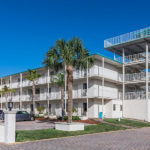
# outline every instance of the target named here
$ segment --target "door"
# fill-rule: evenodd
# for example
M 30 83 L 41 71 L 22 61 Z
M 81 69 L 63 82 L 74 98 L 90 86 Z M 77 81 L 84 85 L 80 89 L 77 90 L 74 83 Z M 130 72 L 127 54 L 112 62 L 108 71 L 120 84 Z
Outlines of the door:
M 87 103 L 83 103 L 83 115 L 86 116 L 87 108 Z

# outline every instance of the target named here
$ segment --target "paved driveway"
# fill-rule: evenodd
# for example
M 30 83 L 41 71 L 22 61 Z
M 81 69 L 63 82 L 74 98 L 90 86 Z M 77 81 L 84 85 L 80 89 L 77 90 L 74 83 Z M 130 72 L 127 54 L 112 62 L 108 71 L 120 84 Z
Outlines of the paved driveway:
M 70 137 L 58 139 L 50 140 L 45 140 L 34 142 L 25 143 L 7 146 L 3 144 L 0 144 L 0 150 L 150 150 L 150 128 L 142 128 L 140 129 L 132 129 L 124 131 L 120 131 L 103 133 L 94 134 L 75 137 Z
M 37 121 L 29 121 L 17 122 L 16 125 L 16 129 L 19 130 L 30 130 L 43 129 L 54 128 L 54 123 L 49 121 L 41 121 L 35 120 Z
M 40 121 L 37 120 L 33 121 L 28 121 L 16 122 L 16 130 L 32 130 L 43 129 L 54 128 L 54 123 L 49 121 Z M 0 124 L 3 123 L 4 123 L 4 122 L 0 120 Z

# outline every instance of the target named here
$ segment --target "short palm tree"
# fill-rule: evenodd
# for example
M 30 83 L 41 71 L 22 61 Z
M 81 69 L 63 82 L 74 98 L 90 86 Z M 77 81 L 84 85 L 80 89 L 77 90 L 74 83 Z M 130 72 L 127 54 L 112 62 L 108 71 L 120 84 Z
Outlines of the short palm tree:
M 36 86 L 35 81 L 42 76 L 36 72 L 38 71 L 34 70 L 28 70 L 29 75 L 25 76 L 25 79 L 27 79 L 32 82 L 32 106 L 31 113 L 34 114 L 35 112 L 35 101 L 34 103 L 35 95 L 35 90 Z
M 73 77 L 73 72 L 75 67 L 77 69 L 82 68 L 80 69 L 84 68 L 84 70 L 87 66 L 87 60 L 89 68 L 94 62 L 94 61 L 93 57 L 89 55 L 89 51 L 88 50 L 84 48 L 82 41 L 78 38 L 74 38 L 66 42 L 64 39 L 56 41 L 56 45 L 50 49 L 47 53 L 46 58 L 44 61 L 44 63 L 47 67 L 51 67 L 56 70 L 61 66 L 61 67 L 66 65 L 67 76 L 68 94 L 68 123 L 71 123 L 72 121 L 72 95 Z
M 62 121 L 64 121 L 65 110 L 64 109 L 64 100 L 65 90 L 64 92 L 65 84 L 65 74 L 63 73 L 58 73 L 58 74 L 53 76 L 52 79 L 52 84 L 55 85 L 59 85 L 57 86 L 61 88 L 61 101 L 62 115 Z
M 1 96 L 3 93 L 5 96 L 6 101 L 5 102 L 6 110 L 8 110 L 8 97 L 9 93 L 14 92 L 15 92 L 15 89 L 10 89 L 5 85 L 3 89 L 2 87 L 2 90 L 0 92 Z

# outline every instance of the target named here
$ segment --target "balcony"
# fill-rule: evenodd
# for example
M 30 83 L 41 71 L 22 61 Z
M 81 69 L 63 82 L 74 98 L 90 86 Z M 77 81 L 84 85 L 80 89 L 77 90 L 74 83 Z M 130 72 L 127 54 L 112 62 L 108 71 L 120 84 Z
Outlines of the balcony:
M 102 78 L 103 77 L 109 80 L 112 80 L 117 82 L 119 82 L 117 81 L 122 82 L 122 74 L 121 74 L 116 71 L 111 70 L 106 68 L 102 69 L 102 67 L 94 66 L 93 67 L 89 69 L 88 73 L 88 77 L 98 77 Z M 74 79 L 86 78 L 87 77 L 87 73 L 85 69 L 85 71 L 83 70 L 81 71 L 75 71 L 73 75 Z
M 150 35 L 150 27 L 149 27 L 142 29 L 138 30 L 128 33 L 121 35 L 111 38 L 104 40 L 104 48 L 108 48 L 113 46 L 125 43 L 136 40 L 143 38 L 149 37 Z

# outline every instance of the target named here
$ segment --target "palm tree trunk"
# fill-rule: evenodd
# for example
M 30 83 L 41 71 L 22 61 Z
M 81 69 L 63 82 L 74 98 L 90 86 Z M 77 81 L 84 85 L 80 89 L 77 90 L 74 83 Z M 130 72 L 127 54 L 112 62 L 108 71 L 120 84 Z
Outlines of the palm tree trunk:
M 67 71 L 68 77 L 67 75 L 68 89 L 68 123 L 72 123 L 72 92 L 73 78 L 73 67 L 74 66 L 71 65 L 67 66 Z
M 35 114 L 35 105 L 34 101 L 35 97 L 35 82 L 33 80 L 32 89 L 32 93 L 33 91 L 32 98 L 32 105 L 33 107 L 32 114 Z
M 61 87 L 61 101 L 62 113 L 62 121 L 64 121 L 65 110 L 64 109 L 64 93 L 65 95 L 64 91 L 64 87 Z

